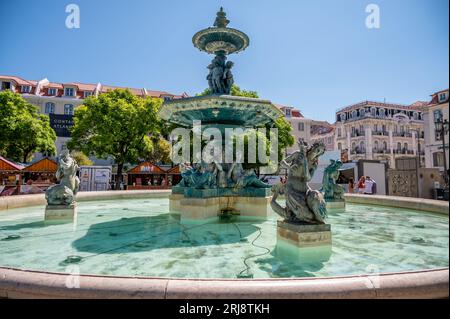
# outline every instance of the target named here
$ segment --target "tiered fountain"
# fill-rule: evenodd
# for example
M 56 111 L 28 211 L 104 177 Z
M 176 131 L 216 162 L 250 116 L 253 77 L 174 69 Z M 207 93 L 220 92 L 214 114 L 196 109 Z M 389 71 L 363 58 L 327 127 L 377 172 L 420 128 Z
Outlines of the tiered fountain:
M 159 112 L 159 116 L 169 122 L 192 130 L 194 121 L 201 121 L 201 130 L 216 128 L 225 136 L 225 129 L 244 128 L 253 128 L 269 123 L 273 123 L 284 114 L 269 101 L 260 99 L 231 96 L 230 92 L 234 81 L 231 71 L 234 62 L 227 61 L 227 55 L 244 51 L 249 45 L 249 36 L 238 30 L 227 27 L 228 23 L 225 12 L 221 8 L 217 15 L 214 26 L 200 31 L 193 36 L 193 43 L 195 47 L 202 51 L 215 55 L 211 63 L 208 67 L 209 73 L 207 77 L 210 93 L 209 95 L 170 101 L 165 103 Z M 226 163 L 222 161 L 207 164 L 202 161 L 195 163 L 192 167 L 183 165 L 182 179 L 181 183 L 173 188 L 173 192 L 170 198 L 170 206 L 172 211 L 179 211 L 183 220 L 201 220 L 218 216 L 224 212 L 235 212 L 242 216 L 253 216 L 266 217 L 270 209 L 270 186 L 260 181 L 257 177 L 253 169 L 244 169 L 241 163 Z M 225 145 L 225 138 L 221 143 Z

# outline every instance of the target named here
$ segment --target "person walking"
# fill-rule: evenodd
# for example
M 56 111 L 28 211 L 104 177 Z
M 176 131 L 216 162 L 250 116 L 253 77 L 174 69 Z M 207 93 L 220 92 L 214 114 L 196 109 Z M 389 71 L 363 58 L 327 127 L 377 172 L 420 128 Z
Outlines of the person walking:
M 348 192 L 352 194 L 353 194 L 355 190 L 355 186 L 354 179 L 352 178 L 350 178 L 348 184 Z
M 363 194 L 365 189 L 365 176 L 361 176 L 358 182 L 357 189 L 358 187 L 358 193 Z
M 373 189 L 374 181 L 369 177 L 371 176 L 366 176 L 365 181 L 364 194 L 371 195 L 373 194 Z

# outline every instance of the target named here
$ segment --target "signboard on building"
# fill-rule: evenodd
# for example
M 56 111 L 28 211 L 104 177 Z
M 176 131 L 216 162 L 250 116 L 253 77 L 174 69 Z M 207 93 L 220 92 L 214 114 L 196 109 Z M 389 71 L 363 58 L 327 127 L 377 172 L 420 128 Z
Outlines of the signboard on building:
M 72 128 L 73 124 L 73 115 L 55 114 L 49 114 L 50 120 L 50 125 L 54 130 L 55 131 L 57 136 L 60 137 L 70 137 L 70 129 Z

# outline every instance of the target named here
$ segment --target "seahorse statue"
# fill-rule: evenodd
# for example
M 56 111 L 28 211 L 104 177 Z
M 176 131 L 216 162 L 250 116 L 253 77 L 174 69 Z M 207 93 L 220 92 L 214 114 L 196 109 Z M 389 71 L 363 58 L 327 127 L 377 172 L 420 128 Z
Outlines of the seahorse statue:
M 320 142 L 315 143 L 310 147 L 302 140 L 298 140 L 299 150 L 286 157 L 280 164 L 281 168 L 287 169 L 288 175 L 286 183 L 276 185 L 272 190 L 274 194 L 271 203 L 271 208 L 288 222 L 301 222 L 315 224 L 324 224 L 327 215 L 326 204 L 322 192 L 316 190 L 312 190 L 307 184 L 312 178 L 318 166 L 318 158 L 325 153 L 325 145 Z M 286 199 L 286 206 L 282 207 L 276 200 L 280 194 L 284 194 Z

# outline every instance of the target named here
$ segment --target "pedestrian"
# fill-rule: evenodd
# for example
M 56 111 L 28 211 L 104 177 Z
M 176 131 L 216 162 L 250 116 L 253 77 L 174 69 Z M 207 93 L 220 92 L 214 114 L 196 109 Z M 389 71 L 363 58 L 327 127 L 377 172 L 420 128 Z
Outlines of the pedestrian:
M 373 194 L 373 189 L 374 181 L 369 177 L 371 176 L 366 176 L 365 181 L 364 194 L 371 195 Z
M 365 189 L 365 176 L 361 176 L 358 182 L 357 189 L 358 187 L 358 193 L 363 194 Z
M 348 192 L 352 194 L 352 192 L 353 194 L 355 190 L 354 187 L 355 189 L 354 179 L 352 178 L 350 178 L 348 184 Z

